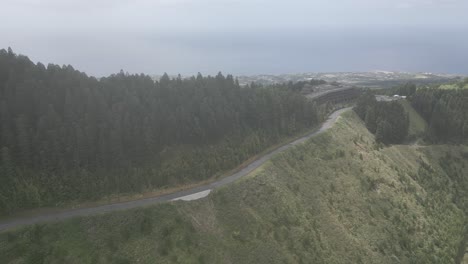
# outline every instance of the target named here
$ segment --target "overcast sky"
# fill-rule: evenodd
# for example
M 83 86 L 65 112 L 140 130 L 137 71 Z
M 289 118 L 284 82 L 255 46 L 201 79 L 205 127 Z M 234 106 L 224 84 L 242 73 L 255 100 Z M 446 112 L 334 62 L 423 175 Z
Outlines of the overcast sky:
M 264 0 L 48 0 L 0 0 L 1 11 L 0 22 L 0 48 L 12 47 L 15 52 L 27 55 L 33 60 L 45 63 L 70 64 L 78 69 L 97 76 L 108 75 L 121 69 L 133 73 L 159 74 L 165 72 L 172 73 L 193 74 L 199 71 L 205 74 L 213 74 L 219 71 L 236 74 L 283 73 L 302 72 L 389 70 L 412 71 L 426 71 L 468 74 L 468 29 L 468 0 L 292 0 L 286 1 Z

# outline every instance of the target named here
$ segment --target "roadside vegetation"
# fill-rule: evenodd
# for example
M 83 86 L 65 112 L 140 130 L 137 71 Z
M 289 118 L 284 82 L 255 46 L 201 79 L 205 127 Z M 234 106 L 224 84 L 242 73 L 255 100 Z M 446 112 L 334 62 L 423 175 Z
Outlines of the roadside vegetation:
M 219 75 L 204 77 L 200 74 L 188 79 L 177 78 L 171 79 L 165 75 L 155 83 L 148 75 L 120 73 L 98 79 L 91 77 L 68 66 L 35 64 L 24 56 L 15 54 L 10 50 L 0 50 L 0 217 L 25 209 L 57 206 L 101 199 L 105 197 L 139 193 L 199 182 L 218 176 L 236 167 L 248 159 L 291 136 L 298 135 L 318 125 L 331 109 L 330 105 L 318 106 L 295 91 L 298 87 L 287 84 L 265 87 L 253 84 L 242 88 L 232 76 Z
M 394 145 L 383 148 L 376 148 L 375 136 L 370 133 L 358 115 L 351 111 L 344 114 L 330 130 L 278 155 L 246 178 L 211 193 L 207 198 L 191 202 L 175 202 L 131 210 L 26 227 L 0 234 L 0 263 L 332 263 L 454 263 L 463 240 L 468 198 L 466 191 L 468 187 L 468 147 L 461 145 L 436 145 L 432 146 Z

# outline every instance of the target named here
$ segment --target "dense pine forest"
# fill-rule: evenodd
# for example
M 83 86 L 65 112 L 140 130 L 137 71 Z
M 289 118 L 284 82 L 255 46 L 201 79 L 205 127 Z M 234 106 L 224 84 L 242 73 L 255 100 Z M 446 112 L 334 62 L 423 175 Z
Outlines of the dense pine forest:
M 370 92 L 367 92 L 360 97 L 354 110 L 365 123 L 369 131 L 375 135 L 377 142 L 388 144 L 393 144 L 400 143 L 408 137 L 409 119 L 402 105 L 398 101 L 384 102 L 378 102 L 375 98 L 374 94 Z
M 120 73 L 98 79 L 76 70 L 72 66 L 45 65 L 31 62 L 26 56 L 18 55 L 10 49 L 0 51 L 0 116 L 1 120 L 0 151 L 0 216 L 22 209 L 46 206 L 56 206 L 66 202 L 98 199 L 111 194 L 133 193 L 203 180 L 222 173 L 237 166 L 247 159 L 286 138 L 312 127 L 321 121 L 324 111 L 286 85 L 264 87 L 253 85 L 241 87 L 233 77 L 219 74 L 214 77 L 198 75 L 189 79 L 176 78 L 172 79 L 165 75 L 159 81 L 153 81 L 148 75 Z
M 432 141 L 440 142 L 464 143 L 468 142 L 468 89 L 449 89 L 427 88 L 419 88 L 412 96 L 412 105 L 428 123 L 430 129 L 428 135 L 428 139 Z M 468 83 L 468 78 L 463 83 Z
M 458 82 L 441 85 L 434 85 L 427 87 L 419 87 L 410 83 L 392 88 L 383 92 L 389 95 L 397 94 L 407 96 L 415 110 L 425 119 L 429 126 L 428 130 L 425 134 L 425 138 L 428 142 L 437 143 L 464 143 L 468 142 L 468 91 L 465 87 L 468 83 L 468 78 Z M 372 92 L 368 92 L 360 97 L 355 110 L 362 119 L 364 120 L 369 131 L 375 134 L 378 141 L 385 143 L 397 143 L 405 139 L 407 132 L 407 116 L 405 119 L 404 110 L 398 102 L 377 102 Z

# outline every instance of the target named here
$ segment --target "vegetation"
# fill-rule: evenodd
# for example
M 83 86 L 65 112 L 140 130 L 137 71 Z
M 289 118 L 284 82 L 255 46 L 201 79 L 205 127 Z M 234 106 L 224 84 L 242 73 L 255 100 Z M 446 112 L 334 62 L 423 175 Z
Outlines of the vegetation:
M 326 84 L 327 82 L 323 80 L 313 79 L 312 79 L 308 81 L 302 81 L 294 82 L 290 81 L 286 84 L 282 84 L 285 85 L 287 85 L 288 88 L 294 91 L 298 91 L 298 92 L 302 91 L 305 87 L 309 88 L 309 92 L 313 92 L 313 87 L 310 91 L 310 87 L 318 86 L 319 85 Z
M 176 202 L 97 216 L 77 218 L 61 222 L 33 226 L 0 234 L 0 263 L 261 263 L 438 263 L 454 263 L 463 234 L 466 216 L 468 177 L 468 146 L 417 146 L 397 145 L 380 149 L 375 149 L 375 139 L 355 113 L 347 112 L 331 130 L 279 155 L 246 178 L 214 192 L 204 199 L 192 202 Z
M 427 139 L 428 139 L 434 142 L 450 142 L 459 143 L 468 142 L 468 89 L 461 89 L 447 90 L 432 88 L 419 88 L 411 100 L 413 106 L 429 124 L 429 131 Z
M 440 89 L 468 89 L 468 78 L 465 78 L 465 79 L 454 82 L 443 84 L 437 87 Z
M 371 133 L 375 134 L 377 141 L 381 143 L 390 144 L 400 143 L 407 138 L 409 125 L 409 118 L 403 106 L 398 102 L 393 101 L 391 102 L 378 102 L 372 93 L 368 92 L 361 96 L 355 108 L 356 113 L 365 121 L 366 126 Z
M 255 85 L 242 87 L 229 75 L 225 77 L 221 73 L 214 77 L 200 75 L 187 79 L 170 79 L 166 74 L 156 83 L 147 75 L 130 75 L 123 72 L 99 79 L 91 77 L 68 66 L 35 64 L 24 56 L 15 54 L 10 50 L 0 50 L 0 215 L 14 212 L 20 209 L 59 205 L 66 202 L 98 199 L 110 194 L 134 193 L 203 180 L 232 169 L 244 161 L 289 136 L 295 135 L 314 126 L 324 117 L 328 109 L 321 109 L 295 92 L 287 85 L 263 87 Z
M 411 96 L 416 92 L 417 86 L 413 83 L 405 83 L 407 84 L 400 85 L 395 87 L 391 89 L 388 90 L 391 91 L 387 94 L 391 95 L 395 95 L 406 96 Z
M 408 137 L 408 139 L 413 140 L 422 138 L 425 134 L 428 128 L 426 127 L 428 127 L 427 123 L 411 105 L 411 103 L 407 100 L 398 100 L 398 101 L 403 107 L 408 116 L 409 120 Z

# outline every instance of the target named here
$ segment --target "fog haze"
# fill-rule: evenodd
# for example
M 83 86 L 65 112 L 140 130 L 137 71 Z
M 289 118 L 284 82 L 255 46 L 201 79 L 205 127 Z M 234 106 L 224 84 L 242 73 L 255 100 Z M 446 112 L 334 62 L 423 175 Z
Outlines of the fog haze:
M 468 74 L 468 48 L 468 19 L 464 13 L 468 10 L 468 2 L 460 0 L 446 0 L 376 1 L 364 0 L 324 1 L 286 1 L 240 0 L 218 1 L 208 0 L 138 1 L 93 1 L 23 0 L 17 1 L 3 0 L 0 21 L 0 48 L 12 47 L 15 52 L 26 54 L 33 60 L 45 63 L 69 64 L 91 75 L 101 76 L 124 70 L 133 73 L 159 74 L 166 72 L 173 74 L 194 74 L 199 71 L 205 74 L 213 74 L 219 71 L 244 75 L 266 73 L 272 74 L 302 72 L 390 70 L 401 71 L 415 71 Z

